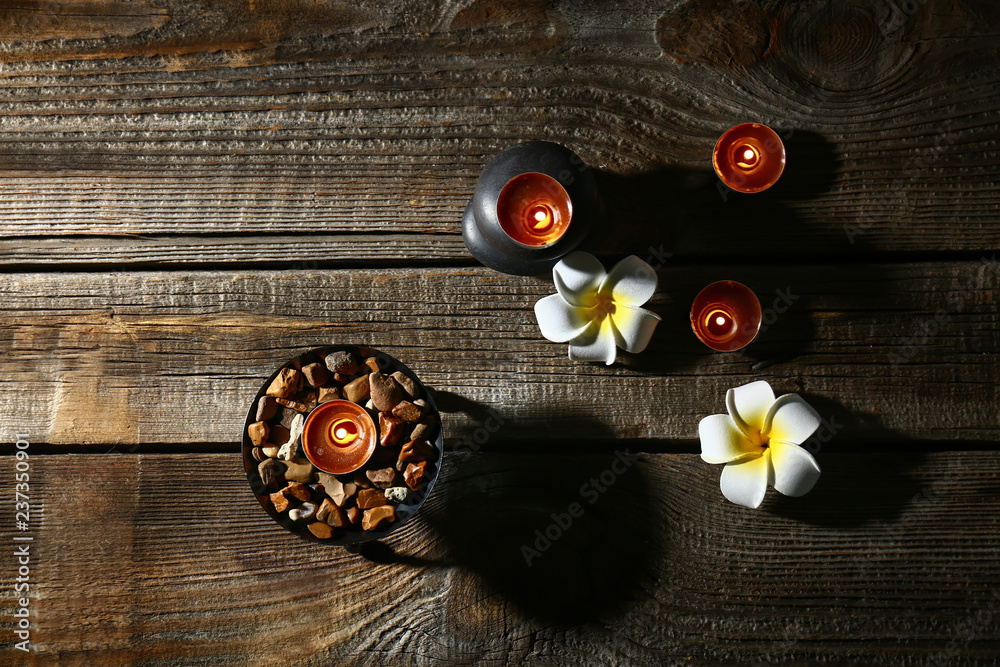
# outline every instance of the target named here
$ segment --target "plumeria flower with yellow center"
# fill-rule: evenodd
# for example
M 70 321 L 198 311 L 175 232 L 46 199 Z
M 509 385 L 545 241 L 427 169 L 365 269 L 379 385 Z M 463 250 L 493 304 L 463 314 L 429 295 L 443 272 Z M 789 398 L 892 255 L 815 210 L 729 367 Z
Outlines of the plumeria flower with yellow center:
M 820 416 L 797 394 L 786 394 L 776 399 L 770 385 L 764 380 L 729 389 L 726 398 L 727 414 L 708 416 L 701 420 L 699 427 L 703 461 L 715 464 L 725 464 L 721 477 L 721 489 L 725 497 L 734 503 L 752 508 L 759 508 L 769 484 L 786 496 L 801 496 L 811 490 L 820 476 L 820 469 L 813 456 L 801 446 L 821 424 Z
M 613 364 L 619 347 L 629 352 L 641 352 L 647 345 L 661 317 L 641 306 L 651 298 L 657 287 L 656 273 L 648 264 L 635 256 L 626 257 L 607 273 L 599 260 L 590 254 L 578 251 L 565 256 L 552 270 L 557 293 L 537 301 L 534 308 L 542 336 L 553 342 L 569 342 L 569 358 L 576 361 L 602 361 L 609 365 Z

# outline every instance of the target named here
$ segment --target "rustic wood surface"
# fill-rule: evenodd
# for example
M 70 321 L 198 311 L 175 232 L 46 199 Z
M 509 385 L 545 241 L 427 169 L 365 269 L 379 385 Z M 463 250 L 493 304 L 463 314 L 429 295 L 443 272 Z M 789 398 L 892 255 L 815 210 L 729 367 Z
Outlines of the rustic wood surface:
M 4 665 L 656 665 L 789 664 L 993 665 L 1000 659 L 1000 358 L 1000 192 L 1000 9 L 990 0 L 572 2 L 555 0 L 311 1 L 12 0 L 0 6 L 0 444 L 9 453 L 18 432 L 30 434 L 32 530 L 15 531 L 13 498 L 0 525 Z M 308 545 L 271 523 L 247 489 L 237 445 L 248 401 L 276 366 L 309 347 L 341 342 L 373 345 L 401 359 L 438 391 L 448 446 L 442 478 L 414 521 L 363 556 Z M 609 367 L 576 363 L 539 335 L 530 306 L 553 289 L 550 278 L 504 276 L 478 266 L 462 244 L 459 221 L 484 164 L 504 147 L 530 138 L 563 142 L 595 168 L 607 215 L 588 245 L 608 262 L 635 253 L 658 268 L 661 288 L 649 306 L 664 318 L 648 350 Z M 815 491 L 797 500 L 771 494 L 757 512 L 732 506 L 718 492 L 719 469 L 698 459 L 697 420 L 723 410 L 725 389 L 757 378 L 807 397 L 827 422 L 812 446 L 825 473 Z M 788 146 L 788 170 L 774 189 L 752 197 L 725 192 L 711 172 L 711 147 L 725 128 L 751 119 L 777 128 Z M 713 354 L 690 333 L 687 310 L 700 287 L 723 277 L 747 283 L 761 296 L 768 330 L 743 353 Z M 630 468 L 529 568 L 520 552 L 626 450 Z M 31 540 L 31 654 L 14 648 L 15 536 Z M 4 456 L 0 484 L 13 496 L 14 459 Z M 499 430 L 477 441 L 490 414 L 503 420 Z

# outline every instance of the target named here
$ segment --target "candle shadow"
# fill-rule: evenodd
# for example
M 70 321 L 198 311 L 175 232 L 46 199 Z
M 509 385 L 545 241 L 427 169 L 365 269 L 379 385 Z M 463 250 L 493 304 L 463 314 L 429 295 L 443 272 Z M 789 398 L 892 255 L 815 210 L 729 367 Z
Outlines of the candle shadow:
M 432 531 L 443 562 L 459 567 L 452 594 L 465 614 L 482 615 L 496 609 L 498 598 L 526 616 L 548 623 L 587 622 L 626 607 L 648 584 L 654 561 L 652 521 L 648 483 L 635 459 L 617 445 L 607 429 L 595 421 L 582 425 L 595 434 L 603 434 L 605 447 L 567 455 L 543 450 L 539 442 L 527 447 L 525 441 L 506 442 L 504 429 L 490 436 L 489 448 L 448 452 L 438 484 L 414 521 Z M 458 396 L 439 392 L 437 399 L 442 408 L 459 406 L 471 415 L 490 415 L 489 408 Z

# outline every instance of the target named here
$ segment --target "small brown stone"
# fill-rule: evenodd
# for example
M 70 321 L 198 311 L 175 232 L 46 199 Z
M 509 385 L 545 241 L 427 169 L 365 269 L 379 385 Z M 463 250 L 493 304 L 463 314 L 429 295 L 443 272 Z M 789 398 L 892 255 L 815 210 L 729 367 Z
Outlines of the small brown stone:
M 342 511 L 339 507 L 328 498 L 324 498 L 316 514 L 317 520 L 324 522 L 335 527 L 344 527 L 347 522 Z
M 307 413 L 311 410 L 310 406 L 304 403 L 282 398 L 276 399 L 278 403 L 299 413 Z
M 270 396 L 264 396 L 259 399 L 257 408 L 256 419 L 258 421 L 268 421 L 276 415 L 279 407 L 274 397 Z
M 308 524 L 307 529 L 315 536 L 320 539 L 330 539 L 333 535 L 333 528 L 329 525 L 321 521 L 316 521 Z
M 258 472 L 265 487 L 271 489 L 272 491 L 277 490 L 284 485 L 286 480 L 285 473 L 287 466 L 285 462 L 272 458 L 268 458 L 260 463 L 258 467 Z
M 403 390 L 392 376 L 376 372 L 369 374 L 370 396 L 375 408 L 380 411 L 390 411 L 403 399 Z
M 281 369 L 266 391 L 266 395 L 278 398 L 289 398 L 299 390 L 301 383 L 301 374 L 297 369 L 285 367 Z
M 317 506 L 314 503 L 306 502 L 298 506 L 289 510 L 288 517 L 294 521 L 310 521 L 314 519 L 317 510 Z
M 420 407 L 413 403 L 404 400 L 398 403 L 392 410 L 393 415 L 408 422 L 416 422 L 420 420 L 423 413 Z
M 248 434 L 254 446 L 257 447 L 261 446 L 267 441 L 270 429 L 268 425 L 264 421 L 259 421 L 252 424 L 248 427 Z
M 289 407 L 281 406 L 280 409 L 278 423 L 283 427 L 290 429 L 295 417 L 301 413 Z M 277 441 L 273 437 L 272 440 Z M 284 444 L 284 440 L 283 442 L 279 444 Z
M 324 493 L 339 507 L 343 507 L 351 496 L 347 491 L 344 484 L 334 476 L 323 472 L 318 472 L 317 475 L 318 482 L 322 485 Z M 356 492 L 356 488 L 352 489 Z
M 396 371 L 391 375 L 406 393 L 410 399 L 416 399 L 420 397 L 420 391 L 418 383 L 401 371 Z
M 358 364 L 357 359 L 352 353 L 345 351 L 338 351 L 330 354 L 325 358 L 325 363 L 328 370 L 336 374 L 349 376 L 358 373 Z
M 366 510 L 363 515 L 362 526 L 363 530 L 369 531 L 377 529 L 395 521 L 395 507 L 391 505 L 385 505 Z
M 362 509 L 368 509 L 387 504 L 387 500 L 382 490 L 378 489 L 366 489 L 358 492 L 357 502 L 357 506 Z
M 363 514 L 362 510 L 356 506 L 352 506 L 345 511 L 345 515 L 348 521 L 352 525 L 357 525 L 361 522 Z
M 280 513 L 286 510 L 290 504 L 289 500 L 281 490 L 270 494 L 270 499 L 275 510 Z
M 436 451 L 434 446 L 426 440 L 412 440 L 402 446 L 398 459 L 400 461 L 409 463 L 429 460 L 433 457 Z
M 289 484 L 286 488 L 282 490 L 286 497 L 293 498 L 303 502 L 309 501 L 311 497 L 311 488 L 300 482 L 294 482 Z
M 403 476 L 406 483 L 412 490 L 417 491 L 426 479 L 426 471 L 427 461 L 422 461 L 415 463 L 409 463 L 407 466 Z
M 410 439 L 417 440 L 422 439 L 431 440 L 435 432 L 435 427 L 437 423 L 436 417 L 432 414 L 429 414 L 416 424 L 411 434 Z
M 279 450 L 279 447 L 269 443 L 260 449 L 265 457 L 272 458 L 276 457 Z
M 280 461 L 285 465 L 284 478 L 288 481 L 307 483 L 311 482 L 314 469 L 312 465 L 308 460 L 302 459 L 294 459 L 289 461 Z
M 404 422 L 400 419 L 387 412 L 379 412 L 380 444 L 383 447 L 390 447 L 395 446 L 399 442 L 404 426 Z
M 319 389 L 318 396 L 318 403 L 323 403 L 332 400 L 339 400 L 341 397 L 341 391 L 336 387 L 323 387 Z
M 325 365 L 318 363 L 313 363 L 307 365 L 302 368 L 302 373 L 308 383 L 314 387 L 321 387 L 329 380 L 329 373 Z
M 363 363 L 363 366 L 368 368 L 369 372 L 375 373 L 384 370 L 384 366 L 380 364 L 376 356 L 372 356 L 365 359 Z
M 339 373 L 335 373 L 333 377 L 335 382 L 342 385 L 345 384 L 351 380 L 353 376 Z
M 395 485 L 397 471 L 391 467 L 367 471 L 367 476 L 371 481 L 373 485 L 379 489 L 385 489 Z
M 362 404 L 370 398 L 370 392 L 369 375 L 364 375 L 346 384 L 343 389 L 345 397 L 350 400 L 356 403 Z
M 264 453 L 261 447 L 254 447 L 252 450 L 252 456 L 255 460 L 259 462 L 263 461 L 267 457 Z

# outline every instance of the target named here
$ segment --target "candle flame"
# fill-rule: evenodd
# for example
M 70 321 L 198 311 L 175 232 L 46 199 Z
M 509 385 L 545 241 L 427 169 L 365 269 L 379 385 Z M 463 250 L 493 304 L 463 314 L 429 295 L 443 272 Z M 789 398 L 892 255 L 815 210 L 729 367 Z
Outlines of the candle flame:
M 331 433 L 334 443 L 340 446 L 345 446 L 350 444 L 358 438 L 360 429 L 354 421 L 348 418 L 337 420 L 331 427 Z
M 737 155 L 742 156 L 737 159 L 736 164 L 739 168 L 747 170 L 755 168 L 758 164 L 760 159 L 760 155 L 757 149 L 750 145 L 744 145 L 737 149 Z

